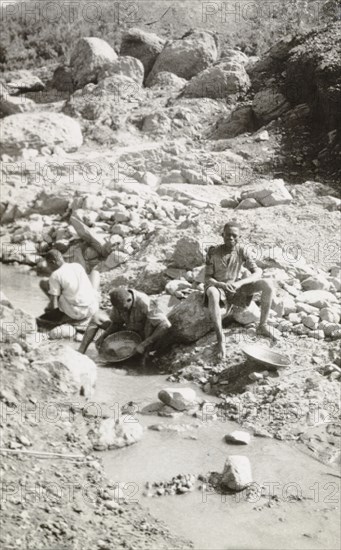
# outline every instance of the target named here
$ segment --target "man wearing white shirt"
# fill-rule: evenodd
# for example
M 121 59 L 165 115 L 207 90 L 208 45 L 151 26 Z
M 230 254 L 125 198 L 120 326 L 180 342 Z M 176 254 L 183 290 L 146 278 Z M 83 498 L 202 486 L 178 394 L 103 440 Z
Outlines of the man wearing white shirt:
M 83 266 L 78 263 L 66 263 L 60 251 L 53 249 L 47 253 L 46 258 L 47 263 L 50 270 L 52 272 L 48 281 L 41 281 L 40 287 L 50 297 L 50 303 L 46 309 L 47 313 L 43 316 L 43 320 L 52 323 L 56 326 L 66 323 L 70 323 L 74 324 L 78 321 L 82 322 L 92 317 L 98 309 L 98 295 L 97 290 L 93 287 L 89 278 Z

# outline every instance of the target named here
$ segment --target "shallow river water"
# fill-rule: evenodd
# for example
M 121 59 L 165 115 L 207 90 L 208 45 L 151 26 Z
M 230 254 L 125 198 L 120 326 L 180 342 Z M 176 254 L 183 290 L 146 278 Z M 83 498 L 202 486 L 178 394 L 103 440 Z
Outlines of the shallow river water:
M 226 433 L 239 427 L 233 422 L 213 421 L 181 415 L 177 419 L 137 414 L 136 419 L 146 428 L 143 439 L 137 444 L 123 449 L 97 453 L 102 457 L 106 473 L 112 480 L 125 483 L 131 501 L 136 500 L 149 509 L 154 516 L 164 521 L 172 531 L 193 541 L 196 550 L 283 549 L 337 549 L 340 530 L 338 511 L 340 494 L 337 490 L 340 481 L 333 476 L 335 470 L 314 460 L 301 452 L 298 448 L 276 440 L 253 437 L 249 446 L 235 446 L 226 444 L 223 439 Z M 249 457 L 252 467 L 254 481 L 265 486 L 267 497 L 255 497 L 253 502 L 246 501 L 244 493 L 224 496 L 199 490 L 182 495 L 157 497 L 153 498 L 143 496 L 145 482 L 167 480 L 180 473 L 205 474 L 210 471 L 222 472 L 226 455 L 241 454 Z M 98 366 L 98 381 L 93 401 L 108 404 L 117 415 L 121 406 L 130 401 L 137 403 L 138 409 L 157 400 L 159 390 L 173 384 L 166 381 L 166 374 L 141 372 L 138 367 L 126 369 Z M 42 312 L 47 301 L 39 289 L 37 277 L 10 266 L 2 266 L 2 289 L 14 305 L 36 315 Z M 193 428 L 183 432 L 151 431 L 148 426 L 161 423 L 191 424 Z M 216 398 L 211 398 L 195 387 L 199 396 L 213 402 Z M 96 360 L 96 353 L 93 347 L 88 353 Z M 277 501 L 268 497 L 272 492 L 278 495 Z M 298 494 L 298 500 L 292 496 Z

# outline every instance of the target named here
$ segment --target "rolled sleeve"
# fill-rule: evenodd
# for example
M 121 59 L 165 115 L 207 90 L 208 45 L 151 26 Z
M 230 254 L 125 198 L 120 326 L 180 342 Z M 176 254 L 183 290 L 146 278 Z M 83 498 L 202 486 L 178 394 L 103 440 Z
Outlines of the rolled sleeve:
M 155 307 L 151 307 L 147 315 L 147 320 L 154 329 L 158 327 L 170 328 L 171 324 L 169 320 L 165 314 L 159 308 Z
M 54 273 L 52 273 L 49 279 L 49 294 L 55 296 L 60 296 L 62 292 L 62 289 L 59 281 L 57 277 Z

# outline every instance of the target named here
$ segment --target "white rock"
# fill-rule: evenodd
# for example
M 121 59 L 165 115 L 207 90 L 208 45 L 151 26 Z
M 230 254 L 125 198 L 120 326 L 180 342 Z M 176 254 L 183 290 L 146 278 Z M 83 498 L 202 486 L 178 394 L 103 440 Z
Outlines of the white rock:
M 235 491 L 240 491 L 247 487 L 247 486 L 253 482 L 252 477 L 251 466 L 249 460 L 246 456 L 234 455 L 228 457 L 225 463 L 224 468 L 222 475 L 222 484 L 228 488 Z
M 169 406 L 177 410 L 182 411 L 191 408 L 196 401 L 196 392 L 191 388 L 166 388 L 158 393 L 158 397 L 160 401 Z
M 255 141 L 267 141 L 270 139 L 269 134 L 267 130 L 262 130 L 264 131 L 257 132 L 257 133 L 254 137 Z
M 152 173 L 147 171 L 142 176 L 140 181 L 145 184 L 153 188 L 157 188 L 159 184 L 159 177 Z
M 267 207 L 276 205 L 281 204 L 287 204 L 292 201 L 292 197 L 288 191 L 285 186 L 285 182 L 281 179 L 275 179 L 266 183 L 258 185 L 252 189 L 247 191 L 244 191 L 241 196 L 242 199 L 248 199 L 252 198 L 258 201 L 262 205 Z
M 260 318 L 260 310 L 256 303 L 253 300 L 250 305 L 245 308 L 234 306 L 232 311 L 233 319 L 242 325 L 246 325 L 259 322 Z
M 248 376 L 250 380 L 255 381 L 262 380 L 263 378 L 263 374 L 258 372 L 253 372 L 248 375 Z
M 96 429 L 95 434 L 91 433 L 89 435 L 93 442 L 93 446 L 95 450 L 103 450 L 115 448 L 121 448 L 138 442 L 143 437 L 143 427 L 133 416 L 122 417 L 118 421 L 114 418 L 109 418 L 102 421 L 98 429 Z
M 113 74 L 120 74 L 126 76 L 130 78 L 138 84 L 142 85 L 144 78 L 144 67 L 141 61 L 135 57 L 127 56 L 123 56 L 117 58 L 114 62 L 106 64 L 103 67 L 99 72 L 98 79 L 105 78 Z
M 244 444 L 249 444 L 251 440 L 251 437 L 249 433 L 244 431 L 235 430 L 225 436 L 225 441 L 229 443 Z
M 320 309 L 327 307 L 331 304 L 338 302 L 337 297 L 332 293 L 325 290 L 310 290 L 302 293 L 298 296 L 297 301 L 305 303 L 316 307 Z
M 78 40 L 71 53 L 70 66 L 72 70 L 73 80 L 76 88 L 80 88 L 91 82 L 97 82 L 99 71 L 107 64 L 113 62 L 117 59 L 117 55 L 113 48 L 105 41 L 99 38 L 93 37 L 86 37 Z
M 19 155 L 28 143 L 38 150 L 45 146 L 53 146 L 59 143 L 66 152 L 76 151 L 81 146 L 83 141 L 81 129 L 78 122 L 70 117 L 61 113 L 45 112 L 37 112 L 33 113 L 21 113 L 8 116 L 2 121 L 2 125 L 0 137 L 0 147 L 3 152 L 8 154 Z
M 48 356 L 48 360 L 44 362 L 44 367 L 49 369 L 49 364 L 53 364 L 53 368 L 58 365 L 60 369 L 60 365 L 64 366 L 69 372 L 72 378 L 78 387 L 78 392 L 82 387 L 85 397 L 91 397 L 97 378 L 97 368 L 95 362 L 87 356 L 79 353 L 73 349 L 67 344 L 63 345 L 59 344 L 54 346 L 50 345 L 47 356 Z
M 296 302 L 296 308 L 298 312 L 303 312 L 307 314 L 310 314 L 319 315 L 319 308 L 315 307 L 311 305 L 299 302 Z

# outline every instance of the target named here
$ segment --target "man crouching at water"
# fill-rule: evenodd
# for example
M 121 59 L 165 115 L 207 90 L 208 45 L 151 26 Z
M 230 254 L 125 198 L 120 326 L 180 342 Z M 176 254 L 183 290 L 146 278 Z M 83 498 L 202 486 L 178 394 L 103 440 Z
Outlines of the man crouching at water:
M 85 333 L 78 351 L 84 354 L 100 328 L 105 331 L 96 342 L 96 347 L 99 349 L 105 338 L 111 334 L 121 330 L 129 330 L 138 333 L 143 340 L 135 350 L 142 355 L 154 348 L 157 342 L 165 335 L 166 331 L 170 328 L 171 324 L 165 315 L 155 307 L 147 294 L 123 287 L 120 287 L 110 292 L 110 300 L 113 307 L 109 312 L 99 311 L 93 316 Z
M 225 359 L 225 345 L 222 327 L 222 319 L 220 307 L 225 307 L 228 311 L 230 306 L 235 305 L 241 307 L 247 307 L 251 303 L 254 293 L 261 293 L 261 311 L 260 322 L 256 333 L 260 335 L 277 339 L 277 331 L 267 325 L 273 294 L 273 286 L 269 280 L 261 278 L 262 270 L 258 268 L 254 260 L 245 247 L 238 243 L 240 235 L 240 229 L 237 223 L 231 222 L 224 225 L 223 234 L 224 244 L 209 249 L 206 260 L 205 281 L 205 305 L 209 307 L 210 316 L 214 325 L 217 337 L 218 355 L 219 359 Z M 243 265 L 251 272 L 250 276 L 243 279 L 238 279 L 240 272 Z
M 60 251 L 53 249 L 46 254 L 46 261 L 51 274 L 48 280 L 41 280 L 40 287 L 44 292 L 50 298 L 50 302 L 45 310 L 47 313 L 37 320 L 38 324 L 42 326 L 46 322 L 51 326 L 58 326 L 65 323 L 70 324 L 74 324 L 78 322 L 83 322 L 91 318 L 98 309 L 98 294 L 87 274 L 84 268 L 78 263 L 66 263 Z

